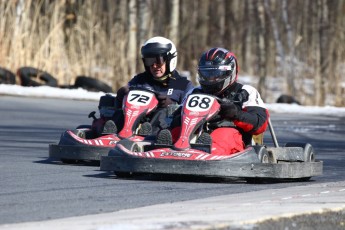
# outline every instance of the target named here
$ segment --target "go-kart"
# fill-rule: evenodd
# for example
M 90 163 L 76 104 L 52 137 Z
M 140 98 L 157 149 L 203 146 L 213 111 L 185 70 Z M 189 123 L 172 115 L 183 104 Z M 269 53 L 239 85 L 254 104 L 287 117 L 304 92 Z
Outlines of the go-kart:
M 280 147 L 276 138 L 271 122 L 269 120 L 269 128 L 274 146 L 270 147 L 263 144 L 263 134 L 255 137 L 252 141 L 243 151 L 229 155 L 217 155 L 211 154 L 211 144 L 200 144 L 195 141 L 202 133 L 207 122 L 219 112 L 220 108 L 220 99 L 211 95 L 201 94 L 193 94 L 188 96 L 181 111 L 181 132 L 177 141 L 173 144 L 164 145 L 153 142 L 141 145 L 129 139 L 120 140 L 114 148 L 110 150 L 108 155 L 101 158 L 100 171 L 112 171 L 119 177 L 129 176 L 142 173 L 155 174 L 186 175 L 212 177 L 228 177 L 243 178 L 249 182 L 253 182 L 264 179 L 292 180 L 307 181 L 313 176 L 321 175 L 323 171 L 323 162 L 316 160 L 314 151 L 311 145 L 307 143 L 287 143 L 284 147 Z
M 126 138 L 134 142 L 140 142 L 144 143 L 152 141 L 152 137 L 148 136 L 139 135 L 139 130 L 142 124 L 143 118 L 154 111 L 158 105 L 158 101 L 156 97 L 156 93 L 152 90 L 135 88 L 130 90 L 123 100 L 124 124 L 123 128 L 116 134 L 114 133 L 110 134 L 98 135 L 92 130 L 90 125 L 82 125 L 73 130 L 67 130 L 62 133 L 58 144 L 49 144 L 49 157 L 53 159 L 58 159 L 65 163 L 75 163 L 78 161 L 99 161 L 102 156 L 108 154 L 109 150 L 113 148 L 119 140 Z M 95 112 L 91 112 L 88 117 L 96 119 Z

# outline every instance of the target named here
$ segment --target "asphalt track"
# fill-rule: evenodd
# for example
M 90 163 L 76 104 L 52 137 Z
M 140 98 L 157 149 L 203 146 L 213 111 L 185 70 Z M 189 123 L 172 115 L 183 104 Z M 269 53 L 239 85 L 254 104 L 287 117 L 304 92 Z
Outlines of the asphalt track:
M 249 184 L 237 179 L 198 178 L 142 176 L 126 180 L 117 178 L 112 174 L 99 171 L 98 167 L 90 164 L 76 165 L 66 165 L 47 159 L 49 143 L 57 142 L 62 131 L 72 129 L 81 124 L 90 124 L 91 120 L 87 116 L 90 111 L 97 109 L 97 101 L 86 101 L 0 96 L 0 229 L 220 229 L 345 229 L 344 215 L 345 201 L 345 118 L 324 116 L 272 114 L 272 122 L 280 144 L 292 141 L 309 142 L 315 147 L 317 159 L 324 161 L 324 174 L 313 178 L 308 182 L 298 182 Z M 264 141 L 269 145 L 273 143 L 267 134 Z

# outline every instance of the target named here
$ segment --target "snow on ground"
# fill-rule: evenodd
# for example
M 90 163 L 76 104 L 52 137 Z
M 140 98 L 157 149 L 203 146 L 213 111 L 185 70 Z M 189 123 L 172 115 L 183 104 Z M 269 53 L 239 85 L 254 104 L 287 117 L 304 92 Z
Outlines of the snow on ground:
M 105 94 L 102 92 L 90 92 L 81 88 L 77 89 L 64 89 L 52 87 L 45 86 L 35 87 L 25 87 L 17 85 L 12 85 L 0 84 L 0 99 L 2 94 L 3 95 L 23 96 L 32 97 L 55 98 L 60 98 L 82 100 L 91 100 L 98 101 L 100 97 Z M 272 103 L 270 104 L 266 104 L 270 112 L 277 113 L 315 114 L 341 117 L 345 117 L 345 107 L 337 107 L 327 106 L 323 107 L 313 106 L 302 106 L 295 104 L 286 104 Z

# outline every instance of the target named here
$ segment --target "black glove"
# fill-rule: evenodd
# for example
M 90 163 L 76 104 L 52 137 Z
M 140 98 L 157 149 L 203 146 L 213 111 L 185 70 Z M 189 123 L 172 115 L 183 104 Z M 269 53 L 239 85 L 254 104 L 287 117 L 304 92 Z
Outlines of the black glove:
M 246 90 L 242 89 L 239 93 L 235 94 L 234 99 L 233 97 L 234 102 L 242 104 L 243 102 L 248 101 L 249 95 L 249 94 Z
M 171 98 L 168 96 L 163 94 L 159 94 L 157 97 L 157 98 L 159 102 L 158 106 L 161 108 L 165 108 L 169 105 L 174 103 L 173 99 L 172 101 Z
M 239 105 L 234 104 L 232 101 L 222 101 L 221 104 L 221 109 L 219 114 L 220 114 L 222 118 L 230 120 L 238 118 L 241 111 L 242 111 Z
M 125 96 L 126 95 L 127 95 L 129 91 L 129 87 L 128 86 L 124 86 L 122 87 L 117 91 L 116 100 L 116 106 L 117 108 L 121 108 L 122 107 L 122 103 Z

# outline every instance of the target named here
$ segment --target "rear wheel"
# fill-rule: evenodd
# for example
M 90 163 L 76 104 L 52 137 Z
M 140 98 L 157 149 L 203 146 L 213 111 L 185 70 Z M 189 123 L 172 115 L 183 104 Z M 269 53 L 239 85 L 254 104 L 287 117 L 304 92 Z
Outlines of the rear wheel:
M 299 147 L 303 148 L 304 154 L 304 161 L 307 162 L 315 162 L 315 154 L 312 145 L 308 143 L 307 143 L 289 142 L 287 143 L 286 143 L 285 147 Z M 305 182 L 310 180 L 312 178 L 310 177 L 301 177 L 303 178 L 298 178 L 294 180 L 300 182 Z
M 286 143 L 285 147 L 299 147 L 303 148 L 304 156 L 304 161 L 307 162 L 315 162 L 315 154 L 312 145 L 308 143 L 307 143 L 289 142 L 287 143 Z

